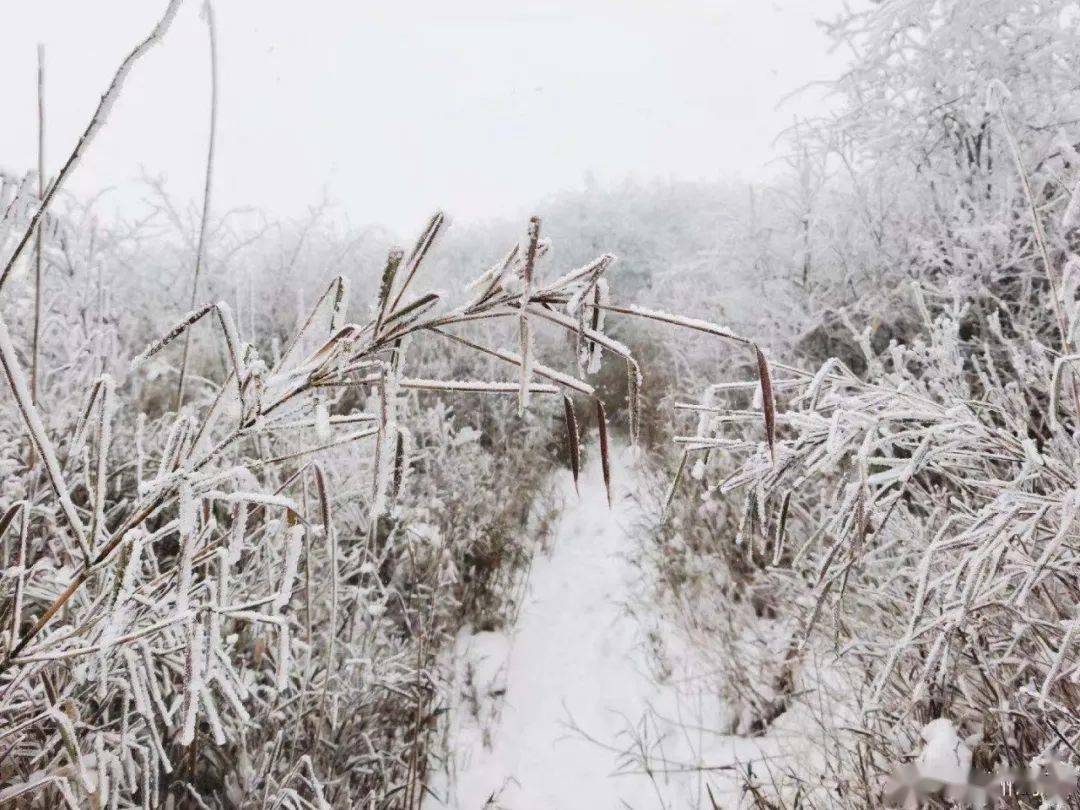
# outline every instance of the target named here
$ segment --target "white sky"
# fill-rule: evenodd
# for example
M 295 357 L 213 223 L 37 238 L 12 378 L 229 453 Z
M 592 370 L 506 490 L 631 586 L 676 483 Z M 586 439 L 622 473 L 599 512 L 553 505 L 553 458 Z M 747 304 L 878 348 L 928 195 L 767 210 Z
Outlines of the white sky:
M 587 171 L 606 184 L 627 178 L 707 179 L 760 176 L 776 132 L 813 106 L 808 98 L 775 109 L 780 97 L 806 82 L 835 75 L 840 66 L 813 20 L 833 17 L 842 0 L 551 0 L 529 3 L 504 0 L 304 0 L 217 0 L 221 94 L 214 209 L 256 204 L 274 216 L 299 216 L 326 193 L 357 223 L 379 223 L 412 232 L 436 206 L 463 220 L 520 215 L 550 192 L 582 186 Z M 47 171 L 59 168 L 124 54 L 149 31 L 165 4 L 164 0 L 39 0 L 10 5 L 0 13 L 3 124 L 0 128 L 0 167 L 22 171 L 36 162 L 36 42 L 46 44 Z M 169 189 L 185 199 L 199 195 L 205 155 L 209 76 L 206 31 L 199 14 L 201 0 L 187 0 L 164 43 L 138 62 L 109 121 L 69 187 L 85 193 L 113 185 L 128 187 L 141 168 L 167 176 Z

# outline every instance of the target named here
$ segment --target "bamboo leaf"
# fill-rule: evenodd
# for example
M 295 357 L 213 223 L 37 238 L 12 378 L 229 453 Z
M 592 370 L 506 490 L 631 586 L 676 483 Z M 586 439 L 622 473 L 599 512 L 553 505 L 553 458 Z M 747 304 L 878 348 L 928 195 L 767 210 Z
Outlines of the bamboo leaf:
M 609 508 L 613 505 L 613 499 L 611 481 L 611 466 L 606 411 L 602 400 L 596 399 L 596 410 L 601 458 L 602 471 Z
M 523 271 L 523 287 L 519 318 L 519 349 L 521 357 L 520 374 L 520 385 L 518 403 L 518 415 L 522 415 L 529 401 L 529 391 L 532 373 L 532 338 L 527 310 L 532 294 L 533 277 L 539 239 L 540 219 L 534 215 L 530 220 L 528 243 Z
M 629 429 L 631 446 L 637 446 L 640 433 L 641 409 L 640 401 L 642 384 L 643 380 L 638 363 L 632 358 L 627 357 L 626 362 L 628 387 L 627 398 Z
M 576 492 L 579 492 L 578 486 L 580 470 L 580 436 L 577 418 L 572 400 L 568 395 L 564 395 L 564 409 L 568 438 L 569 451 L 571 468 Z
M 775 464 L 775 402 L 769 366 L 766 358 L 758 346 L 754 344 L 759 379 L 762 396 L 766 437 L 772 463 Z
M 666 494 L 663 507 L 665 517 L 670 507 L 676 493 L 678 485 L 685 470 L 687 465 L 691 449 L 687 449 L 682 452 L 679 463 L 670 485 Z

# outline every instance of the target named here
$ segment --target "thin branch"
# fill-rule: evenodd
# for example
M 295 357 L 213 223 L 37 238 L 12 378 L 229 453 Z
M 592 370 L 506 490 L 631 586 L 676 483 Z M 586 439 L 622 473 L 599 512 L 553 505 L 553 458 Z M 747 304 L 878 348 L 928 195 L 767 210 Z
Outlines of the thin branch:
M 181 0 L 169 0 L 169 4 L 160 20 L 148 36 L 131 51 L 121 64 L 101 99 L 88 125 L 59 173 L 48 187 L 23 236 L 0 274 L 0 292 L 6 282 L 55 196 L 105 123 L 121 91 L 123 84 L 137 60 L 162 39 L 170 26 L 179 8 Z
M 210 58 L 210 73 L 211 85 L 209 133 L 205 174 L 202 212 L 196 254 L 189 308 L 194 309 L 197 301 L 200 276 L 204 260 L 206 238 L 210 209 L 218 108 L 218 69 L 216 31 L 212 4 L 209 0 L 205 0 L 203 11 L 208 30 Z M 179 411 L 183 401 L 192 332 L 188 331 L 185 335 L 185 339 L 179 376 L 174 410 Z

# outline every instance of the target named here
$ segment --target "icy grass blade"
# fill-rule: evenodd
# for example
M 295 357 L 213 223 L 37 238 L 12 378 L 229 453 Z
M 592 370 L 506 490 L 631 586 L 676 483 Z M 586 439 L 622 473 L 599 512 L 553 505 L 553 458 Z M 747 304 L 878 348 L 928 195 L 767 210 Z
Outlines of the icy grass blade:
M 145 348 L 143 352 L 132 359 L 130 366 L 132 371 L 136 371 L 148 360 L 164 349 L 180 336 L 214 309 L 215 304 L 208 304 L 190 312 L 181 318 L 179 322 L 162 337 Z
M 446 221 L 445 214 L 438 210 L 429 221 L 425 229 L 414 246 L 406 262 L 406 270 L 405 277 L 389 309 L 395 310 L 411 284 L 420 265 L 430 249 Z
M 301 523 L 289 527 L 286 533 L 284 567 L 278 590 L 271 604 L 271 609 L 275 612 L 280 612 L 290 601 L 297 572 L 300 553 L 302 549 L 305 529 Z
M 572 399 L 568 395 L 564 395 L 564 412 L 571 469 L 576 493 L 579 492 L 580 456 L 580 433 L 577 419 Z
M 627 399 L 629 430 L 630 443 L 632 447 L 636 447 L 639 441 L 641 425 L 641 392 L 644 382 L 638 363 L 632 358 L 626 358 L 627 380 Z
M 716 324 L 703 320 L 681 316 L 657 310 L 650 309 L 636 305 L 624 306 L 605 304 L 602 308 L 608 311 L 626 315 L 630 315 L 670 325 L 689 329 L 744 344 L 751 345 L 752 341 Z
M 191 621 L 188 625 L 188 631 L 181 730 L 177 740 L 181 746 L 189 746 L 194 740 L 197 715 L 201 692 L 204 686 L 204 657 L 205 635 L 203 624 L 197 621 Z
M 335 334 L 343 327 L 344 315 L 347 304 L 347 283 L 345 277 L 337 276 L 316 301 L 304 323 L 294 332 L 272 368 L 268 376 L 273 376 L 281 372 L 292 353 L 303 339 L 318 313 L 324 301 L 333 293 L 334 297 L 330 321 L 330 334 Z
M 572 376 L 559 371 L 541 363 L 533 362 L 532 371 L 540 376 L 585 395 L 592 396 L 595 392 L 592 386 Z M 510 351 L 486 347 L 468 339 L 441 329 L 435 328 L 433 332 L 473 349 L 498 358 L 508 363 L 518 366 L 523 364 L 522 356 Z
M 611 464 L 606 410 L 602 401 L 598 398 L 596 402 L 596 414 L 600 448 L 602 472 L 607 500 L 610 509 L 613 503 L 611 475 Z
M 377 304 L 377 315 L 373 332 L 373 339 L 378 340 L 388 311 L 390 296 L 396 274 L 403 257 L 403 253 L 398 247 L 390 250 L 382 273 L 380 289 Z
M 86 559 L 90 559 L 91 553 L 87 540 L 86 531 L 79 517 L 62 474 L 55 451 L 46 431 L 37 408 L 33 402 L 6 324 L 0 316 L 0 360 L 7 382 L 16 400 L 19 410 L 35 447 L 43 460 L 50 484 L 59 502 L 64 515 Z
M 518 402 L 518 415 L 522 416 L 529 401 L 533 345 L 533 340 L 527 313 L 533 290 L 533 279 L 539 239 L 540 219 L 534 215 L 530 220 L 524 266 L 522 273 L 523 288 L 521 298 L 519 321 L 519 344 L 521 356 L 520 372 L 520 386 Z
M 761 390 L 766 436 L 771 460 L 774 465 L 776 461 L 775 450 L 775 401 L 768 361 L 759 347 L 755 343 L 754 347 Z
M 105 518 L 106 485 L 108 478 L 108 456 L 112 441 L 112 414 L 114 403 L 114 384 L 110 375 L 103 375 L 101 379 L 99 414 L 97 437 L 97 457 L 94 498 L 94 515 L 89 540 L 92 549 L 103 543 L 107 533 Z

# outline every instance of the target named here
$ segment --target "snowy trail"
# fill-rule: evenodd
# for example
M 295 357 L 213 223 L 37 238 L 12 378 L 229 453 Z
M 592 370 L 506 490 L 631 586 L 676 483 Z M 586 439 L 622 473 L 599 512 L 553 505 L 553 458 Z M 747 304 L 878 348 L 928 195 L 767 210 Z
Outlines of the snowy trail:
M 706 748 L 713 763 L 719 755 L 729 763 L 756 750 L 747 741 L 718 735 L 706 741 L 701 730 L 689 735 L 681 721 L 666 729 L 658 718 L 686 718 L 689 710 L 682 695 L 650 675 L 651 647 L 657 636 L 647 630 L 649 618 L 638 616 L 641 572 L 633 562 L 636 541 L 632 526 L 636 512 L 629 494 L 635 482 L 629 452 L 618 453 L 616 503 L 609 510 L 597 464 L 586 469 L 577 498 L 567 475 L 562 518 L 548 554 L 536 553 L 518 621 L 508 632 L 463 633 L 454 652 L 460 670 L 458 692 L 472 696 L 451 707 L 448 772 L 434 790 L 446 803 L 428 801 L 428 808 L 446 806 L 456 810 L 509 809 L 708 807 L 701 774 L 645 774 L 633 752 L 644 746 L 652 754 L 698 761 Z M 717 703 L 704 708 L 699 694 L 693 708 L 698 722 L 702 708 L 714 719 L 722 710 Z

